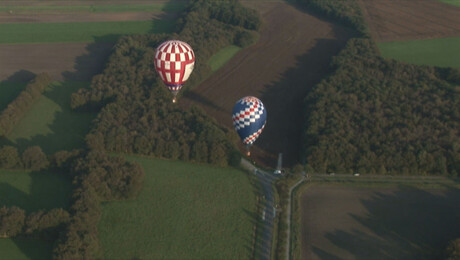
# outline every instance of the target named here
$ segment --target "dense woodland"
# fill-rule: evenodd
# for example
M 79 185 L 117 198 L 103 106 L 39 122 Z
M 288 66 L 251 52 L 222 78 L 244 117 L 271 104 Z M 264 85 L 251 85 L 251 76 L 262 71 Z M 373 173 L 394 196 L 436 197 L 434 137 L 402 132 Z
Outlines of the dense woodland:
M 425 66 L 417 66 L 384 59 L 380 57 L 374 42 L 369 39 L 359 38 L 350 40 L 345 48 L 331 62 L 331 75 L 315 87 L 305 99 L 305 117 L 304 154 L 309 171 L 322 172 L 341 172 L 345 173 L 358 172 L 365 174 L 442 175 L 458 176 L 460 169 L 460 138 L 459 134 L 460 124 L 460 71 L 455 69 L 443 69 Z M 346 3 L 355 1 L 318 1 L 316 8 L 336 10 Z M 342 20 L 340 11 L 329 16 Z
M 51 80 L 50 75 L 43 73 L 36 76 L 14 100 L 1 112 L 0 117 L 0 137 L 4 136 L 10 133 L 13 129 L 13 128 L 25 114 L 39 98 L 40 98 L 46 87 L 50 84 Z
M 173 35 L 156 35 L 128 36 L 120 39 L 103 73 L 93 78 L 91 89 L 82 89 L 72 96 L 72 107 L 78 109 L 102 109 L 98 115 L 93 128 L 86 138 L 88 147 L 92 149 L 116 152 L 141 154 L 188 161 L 205 162 L 220 165 L 239 164 L 239 154 L 231 141 L 233 133 L 218 125 L 196 107 L 189 110 L 183 110 L 171 102 L 171 95 L 164 86 L 154 69 L 154 59 L 155 47 L 167 39 L 179 39 L 191 44 L 197 58 L 194 71 L 186 86 L 190 86 L 204 79 L 210 72 L 207 60 L 220 49 L 230 44 L 236 44 L 243 47 L 254 42 L 257 36 L 255 29 L 259 28 L 260 22 L 256 13 L 244 8 L 236 1 L 192 1 L 187 14 L 176 24 L 180 33 Z

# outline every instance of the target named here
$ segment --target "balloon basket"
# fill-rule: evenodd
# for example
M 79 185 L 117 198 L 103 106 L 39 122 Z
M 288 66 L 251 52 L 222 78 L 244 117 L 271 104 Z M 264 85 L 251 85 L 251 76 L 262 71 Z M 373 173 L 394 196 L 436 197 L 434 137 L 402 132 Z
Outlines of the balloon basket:
M 172 103 L 176 103 L 176 99 L 175 96 L 172 100 Z
M 250 151 L 247 151 L 247 156 L 249 157 L 251 155 Z

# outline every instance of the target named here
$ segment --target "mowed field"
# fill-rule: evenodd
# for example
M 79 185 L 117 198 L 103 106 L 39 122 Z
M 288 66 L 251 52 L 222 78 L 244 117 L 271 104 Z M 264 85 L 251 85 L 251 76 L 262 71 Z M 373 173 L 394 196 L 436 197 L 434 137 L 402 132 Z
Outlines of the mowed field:
M 449 4 L 453 5 L 458 6 L 460 7 L 460 1 L 458 0 L 439 0 L 439 1 Z
M 233 129 L 231 117 L 232 109 L 236 101 L 245 96 L 250 95 L 259 97 L 266 107 L 268 116 L 266 127 L 252 149 L 252 158 L 257 162 L 269 167 L 275 167 L 278 153 L 282 151 L 284 162 L 288 167 L 299 161 L 300 141 L 302 125 L 302 115 L 303 99 L 308 91 L 323 78 L 328 69 L 329 61 L 344 45 L 346 41 L 351 35 L 346 29 L 333 25 L 301 11 L 284 2 L 269 1 L 248 1 L 244 4 L 261 12 L 264 23 L 258 43 L 237 53 L 231 60 L 204 82 L 194 88 L 181 98 L 179 104 L 186 108 L 193 103 L 203 107 L 207 113 L 217 119 L 220 124 Z M 246 150 L 241 146 L 242 151 Z
M 409 41 L 395 42 L 381 42 L 377 44 L 381 52 L 381 55 L 386 58 L 390 58 L 409 63 L 419 65 L 426 65 L 442 67 L 447 67 L 460 68 L 460 37 L 450 38 L 430 39 Z
M 98 226 L 99 236 L 104 252 L 104 259 L 246 259 L 251 258 L 252 234 L 255 223 L 254 219 L 256 202 L 255 190 L 250 184 L 246 173 L 230 168 L 224 168 L 173 161 L 135 157 L 128 157 L 128 159 L 140 163 L 146 172 L 142 190 L 135 200 L 102 203 L 102 217 Z
M 460 7 L 444 3 L 438 0 L 418 0 L 414 1 L 404 0 L 359 0 L 363 12 L 373 37 L 377 42 L 396 41 L 437 38 L 460 37 Z
M 337 185 L 314 185 L 308 188 L 301 196 L 301 227 L 302 259 L 418 259 L 442 259 L 442 254 L 449 240 L 460 237 L 460 204 L 460 189 L 422 189 L 405 186 L 370 188 L 354 186 Z

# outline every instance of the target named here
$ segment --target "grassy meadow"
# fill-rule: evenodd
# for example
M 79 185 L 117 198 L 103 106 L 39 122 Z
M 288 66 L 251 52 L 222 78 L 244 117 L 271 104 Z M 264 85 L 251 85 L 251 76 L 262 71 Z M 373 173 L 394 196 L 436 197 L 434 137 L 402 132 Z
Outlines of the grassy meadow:
M 82 113 L 71 110 L 70 105 L 70 95 L 80 89 L 88 86 L 89 82 L 54 82 L 48 87 L 40 98 L 19 122 L 15 127 L 11 134 L 0 140 L 0 144 L 17 146 L 21 151 L 30 146 L 39 145 L 45 153 L 50 154 L 62 150 L 69 150 L 83 147 L 85 143 L 84 138 L 89 130 L 91 122 L 95 117 L 96 113 Z
M 172 3 L 160 3 L 138 4 L 121 4 L 115 5 L 111 4 L 91 5 L 54 5 L 48 4 L 36 6 L 12 6 L 0 5 L 0 12 L 27 13 L 39 13 L 60 12 L 58 13 L 67 12 L 90 12 L 94 13 L 113 12 L 178 12 L 183 11 L 186 5 L 186 2 L 174 2 Z
M 48 210 L 61 207 L 66 208 L 69 202 L 72 188 L 70 180 L 65 175 L 53 174 L 45 171 L 41 172 L 36 172 L 12 170 L 0 170 L 0 206 L 17 206 L 23 209 L 27 212 L 31 212 L 43 209 Z
M 255 211 L 256 201 L 254 190 L 245 173 L 231 168 L 223 168 L 173 161 L 135 157 L 126 158 L 140 163 L 146 172 L 142 190 L 136 199 L 132 200 L 103 203 L 102 208 L 102 217 L 98 226 L 99 236 L 104 252 L 105 259 L 223 259 L 246 259 L 251 257 L 251 245 L 254 222 L 252 218 Z
M 383 57 L 395 59 L 401 61 L 418 65 L 426 65 L 442 67 L 449 67 L 460 68 L 460 37 L 456 37 L 452 38 L 431 39 L 423 40 L 419 40 L 399 42 L 383 42 L 377 43 Z
M 165 33 L 171 32 L 174 28 L 175 24 L 172 20 L 154 20 L 152 21 L 126 21 L 104 22 L 78 22 L 56 23 L 17 23 L 3 24 L 0 28 L 0 44 L 44 43 L 82 42 L 112 42 L 117 40 L 119 36 L 123 35 L 132 34 Z
M 212 72 L 216 71 L 223 66 L 227 62 L 237 53 L 243 48 L 234 45 L 230 45 L 230 46 L 225 47 L 215 54 L 209 59 L 208 64 L 211 68 Z
M 454 5 L 460 7 L 460 0 L 439 0 L 439 1 L 449 4 Z
M 42 240 L 29 239 L 17 238 L 11 239 L 0 239 L 0 249 L 1 255 L 0 259 L 10 260 L 28 259 L 32 260 L 45 259 L 52 259 L 52 254 L 53 242 Z

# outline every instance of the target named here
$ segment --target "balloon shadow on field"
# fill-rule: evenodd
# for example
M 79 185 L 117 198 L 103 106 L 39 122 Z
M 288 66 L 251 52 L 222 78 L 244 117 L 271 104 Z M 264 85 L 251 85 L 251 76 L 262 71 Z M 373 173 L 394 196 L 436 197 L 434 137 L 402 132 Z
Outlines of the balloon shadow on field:
M 460 204 L 460 190 L 455 188 L 445 188 L 445 190 L 425 190 L 407 186 L 401 186 L 392 193 L 375 192 L 369 199 L 362 199 L 361 202 L 367 211 L 367 214 L 349 214 L 359 225 L 350 231 L 346 230 L 336 230 L 332 232 L 326 233 L 325 237 L 336 247 L 340 248 L 341 254 L 337 250 L 335 255 L 341 255 L 345 252 L 352 255 L 354 259 L 442 259 L 444 251 L 449 241 L 460 237 Z M 314 253 L 322 259 L 334 259 L 324 255 L 325 250 L 331 254 L 335 252 L 325 248 L 313 247 Z

